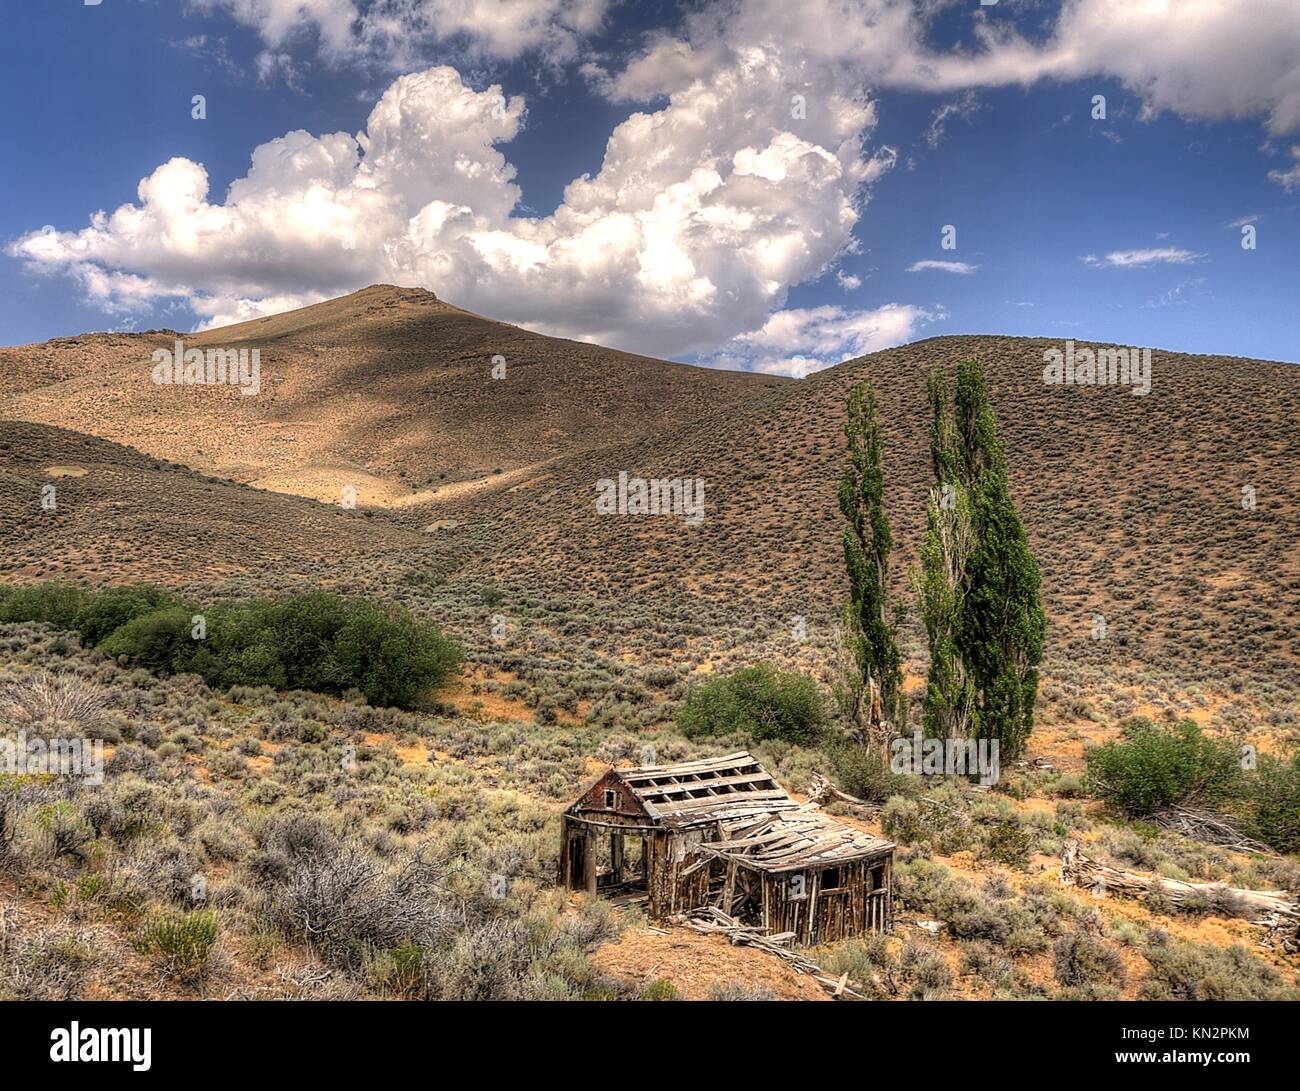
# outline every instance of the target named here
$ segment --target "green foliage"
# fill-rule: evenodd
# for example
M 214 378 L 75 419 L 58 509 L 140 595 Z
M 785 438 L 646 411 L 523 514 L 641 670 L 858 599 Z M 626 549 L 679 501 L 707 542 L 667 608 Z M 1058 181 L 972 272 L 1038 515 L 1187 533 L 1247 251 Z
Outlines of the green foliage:
M 209 910 L 196 910 L 188 913 L 165 912 L 152 915 L 142 927 L 137 939 L 138 949 L 143 953 L 156 953 L 167 959 L 173 970 L 182 973 L 200 969 L 206 964 L 217 938 L 218 928 L 217 913 Z
M 401 606 L 345 598 L 319 591 L 298 595 L 218 604 L 206 612 L 151 586 L 126 586 L 91 592 L 68 584 L 50 583 L 9 591 L 0 602 L 0 621 L 43 621 L 80 632 L 84 640 L 114 658 L 158 672 L 199 673 L 211 686 L 259 685 L 337 694 L 358 688 L 371 704 L 407 708 L 443 683 L 460 662 L 461 648 L 431 625 L 416 620 Z M 203 636 L 196 635 L 195 613 L 203 613 Z
M 415 943 L 406 943 L 378 953 L 370 962 L 368 969 L 371 983 L 382 990 L 402 995 L 412 995 L 417 993 L 423 985 L 425 960 L 427 956 L 426 947 Z
M 916 581 L 932 655 L 925 716 L 926 729 L 936 737 L 967 733 L 999 740 L 1004 762 L 1019 757 L 1031 732 L 1046 622 L 1039 595 L 1040 577 L 1020 516 L 1011 497 L 1007 463 L 979 361 L 969 360 L 960 363 L 950 405 L 947 377 L 941 373 L 932 377 L 927 388 L 932 412 L 931 455 L 939 488 L 931 492 L 921 573 Z
M 1275 970 L 1238 943 L 1227 948 L 1176 941 L 1149 942 L 1143 953 L 1151 968 L 1141 984 L 1139 999 L 1180 1000 L 1253 1000 L 1296 999 L 1297 989 L 1286 987 Z
M 334 653 L 339 667 L 350 684 L 359 688 L 371 704 L 411 707 L 420 693 L 440 686 L 460 661 L 460 648 L 432 626 L 418 622 L 404 609 L 363 601 L 355 606 L 335 638 Z
M 801 673 L 778 671 L 767 663 L 739 669 L 730 675 L 715 677 L 690 689 L 685 700 L 676 712 L 676 723 L 687 737 L 741 734 L 755 741 L 774 739 L 799 744 L 810 743 L 824 726 L 826 716 L 823 700 L 814 681 Z
M 1300 853 L 1300 754 L 1287 761 L 1268 755 L 1261 755 L 1256 769 L 1245 774 L 1242 779 L 1241 824 L 1242 832 L 1267 844 L 1282 853 Z
M 848 442 L 849 460 L 838 489 L 839 508 L 848 524 L 841 535 L 851 598 L 845 612 L 846 639 L 861 685 L 852 687 L 859 705 L 869 679 L 879 687 L 882 717 L 893 722 L 897 717 L 897 702 L 902 683 L 901 660 L 895 637 L 898 617 L 890 617 L 887 600 L 888 561 L 893 538 L 883 505 L 882 434 L 876 410 L 874 389 L 868 384 L 858 384 L 849 392 L 848 417 L 844 430 Z
M 868 801 L 883 801 L 904 789 L 906 778 L 892 772 L 885 754 L 870 750 L 856 743 L 841 742 L 825 747 L 834 772 L 837 785 L 843 792 Z
M 1120 986 L 1124 979 L 1123 962 L 1118 952 L 1087 931 L 1081 929 L 1067 933 L 1056 940 L 1053 946 L 1053 970 L 1056 981 L 1063 986 L 1083 990 L 1086 996 L 1098 988 Z
M 76 585 L 61 581 L 49 581 L 33 586 L 8 589 L 0 600 L 0 622 L 45 622 L 61 629 L 72 630 L 77 616 L 87 603 L 88 593 Z
M 967 568 L 970 590 L 966 598 L 961 648 L 979 695 L 976 719 L 977 736 L 1000 740 L 1004 760 L 1014 760 L 1022 754 L 1031 731 L 1046 623 L 1039 592 L 1040 580 L 1038 566 L 1029 548 L 1024 526 L 1012 500 L 1005 468 L 989 476 L 977 498 L 976 517 L 980 532 Z
M 1172 725 L 1158 725 L 1144 718 L 1132 718 L 1121 723 L 1121 738 L 1087 751 L 1086 758 L 1089 780 L 1093 793 L 1134 816 L 1142 816 L 1183 801 L 1212 805 L 1228 798 L 1238 786 L 1241 774 L 1237 747 L 1232 741 L 1208 738 L 1191 720 Z
M 1004 943 L 1011 931 L 1005 908 L 995 905 L 953 874 L 944 864 L 920 858 L 894 866 L 895 893 L 901 903 L 911 909 L 919 910 L 947 924 L 952 934 L 963 939 L 982 939 L 998 944 Z
M 963 613 L 966 566 L 971 547 L 970 501 L 967 492 L 949 481 L 947 492 L 932 489 L 927 510 L 927 534 L 921 550 L 922 569 L 912 577 L 926 629 L 930 656 L 923 710 L 923 726 L 927 738 L 969 737 L 972 732 L 975 702 L 974 687 L 958 647 L 958 629 Z
M 986 851 L 989 858 L 1012 867 L 1022 868 L 1027 865 L 1031 841 L 1029 834 L 1017 821 L 1009 820 L 998 823 L 989 834 Z
M 51 891 L 49 901 L 52 908 L 57 910 L 63 908 L 67 904 L 70 894 L 69 886 L 62 880 L 58 880 L 54 885 Z
M 71 627 L 80 634 L 85 645 L 95 646 L 120 627 L 141 616 L 168 607 L 182 607 L 180 601 L 160 588 L 148 585 L 127 585 L 86 593 L 84 605 L 77 611 Z
M 126 660 L 156 672 L 179 671 L 192 669 L 192 659 L 195 654 L 194 641 L 191 636 L 191 613 L 183 607 L 169 607 L 134 618 L 113 632 L 100 643 L 99 649 L 113 658 Z
M 640 999 L 644 1001 L 674 1001 L 682 999 L 680 994 L 673 982 L 667 979 L 658 979 L 645 987 L 640 994 Z

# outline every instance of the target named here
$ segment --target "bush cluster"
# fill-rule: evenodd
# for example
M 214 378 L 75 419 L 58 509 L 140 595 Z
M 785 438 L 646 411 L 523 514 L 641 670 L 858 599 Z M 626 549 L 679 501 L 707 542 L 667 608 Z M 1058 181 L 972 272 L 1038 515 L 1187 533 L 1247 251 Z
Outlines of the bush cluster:
M 162 673 L 197 673 L 211 686 L 225 688 L 236 685 L 299 689 L 337 695 L 358 689 L 372 705 L 411 708 L 421 695 L 440 687 L 460 661 L 461 648 L 432 625 L 417 620 L 403 607 L 369 600 L 354 600 L 319 591 L 291 596 L 222 602 L 206 610 L 155 587 L 131 585 L 96 591 L 56 582 L 9 590 L 0 597 L 0 622 L 35 621 L 78 632 L 84 641 L 120 661 Z M 201 629 L 196 627 L 196 615 L 202 615 Z
M 1300 754 L 1288 760 L 1261 754 L 1255 767 L 1243 766 L 1237 744 L 1233 740 L 1208 738 L 1193 721 L 1162 726 L 1136 717 L 1121 724 L 1123 737 L 1087 752 L 1089 782 L 1094 793 L 1132 816 L 1142 817 L 1169 806 L 1186 803 L 1222 810 L 1235 820 L 1243 832 L 1284 853 L 1300 852 Z
M 740 669 L 729 675 L 715 677 L 691 688 L 676 714 L 676 722 L 686 737 L 741 735 L 753 741 L 776 740 L 797 744 L 806 744 L 813 741 L 826 725 L 826 705 L 813 679 L 798 672 L 779 671 L 767 663 Z
M 1217 804 L 1232 794 L 1240 771 L 1239 751 L 1233 741 L 1209 738 L 1192 720 L 1166 726 L 1141 718 L 1132 718 L 1120 724 L 1122 737 L 1088 751 L 1086 758 L 1089 778 L 1095 793 L 1132 815 L 1145 815 L 1183 801 L 1195 801 L 1204 805 Z

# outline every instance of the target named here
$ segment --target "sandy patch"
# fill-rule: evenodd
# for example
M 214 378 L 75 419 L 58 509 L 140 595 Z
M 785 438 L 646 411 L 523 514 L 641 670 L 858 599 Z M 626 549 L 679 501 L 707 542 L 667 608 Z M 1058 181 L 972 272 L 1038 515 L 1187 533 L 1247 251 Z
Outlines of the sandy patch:
M 829 995 L 810 977 L 798 974 L 778 958 L 750 948 L 732 946 L 723 937 L 702 935 L 680 928 L 671 928 L 663 935 L 643 928 L 629 928 L 616 943 L 606 944 L 593 954 L 592 961 L 602 971 L 643 988 L 658 980 L 670 980 L 684 1000 L 707 1000 L 713 987 L 726 984 L 766 990 L 774 996 L 784 999 L 827 1000 Z

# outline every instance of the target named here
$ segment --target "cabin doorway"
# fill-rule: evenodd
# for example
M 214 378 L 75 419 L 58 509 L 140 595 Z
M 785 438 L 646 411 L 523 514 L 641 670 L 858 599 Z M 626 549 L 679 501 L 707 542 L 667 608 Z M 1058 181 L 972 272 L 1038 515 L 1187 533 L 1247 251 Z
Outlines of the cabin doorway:
M 632 901 L 648 894 L 649 858 L 649 836 L 636 831 L 614 830 L 598 838 L 599 856 L 597 867 L 598 875 L 598 887 L 603 895 Z

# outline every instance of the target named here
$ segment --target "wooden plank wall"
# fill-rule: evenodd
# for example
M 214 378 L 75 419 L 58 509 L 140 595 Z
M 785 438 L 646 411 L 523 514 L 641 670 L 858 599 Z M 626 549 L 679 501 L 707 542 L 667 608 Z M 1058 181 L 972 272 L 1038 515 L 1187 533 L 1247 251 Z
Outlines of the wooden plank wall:
M 839 887 L 830 890 L 822 888 L 827 870 L 810 870 L 802 872 L 764 873 L 762 923 L 774 934 L 794 933 L 796 944 L 812 946 L 831 942 L 866 932 L 885 932 L 891 927 L 890 860 L 858 861 L 840 866 Z M 791 897 L 793 877 L 803 875 L 804 893 L 802 897 Z M 883 866 L 880 885 L 871 889 L 872 867 Z
M 892 856 L 838 865 L 838 886 L 826 889 L 827 869 L 811 869 L 801 872 L 757 873 L 761 884 L 761 923 L 774 934 L 793 933 L 797 945 L 819 945 L 866 932 L 887 932 L 892 926 Z M 612 826 L 646 834 L 648 912 L 651 919 L 663 919 L 708 904 L 713 858 L 700 853 L 697 846 L 713 832 L 702 829 L 682 831 L 647 830 L 631 816 L 603 815 L 599 824 L 588 824 L 565 815 L 563 819 L 559 876 L 562 887 L 596 892 L 595 860 L 601 838 L 609 838 Z M 584 843 L 582 874 L 574 874 L 571 844 L 576 840 Z M 796 873 L 804 877 L 803 897 L 791 897 L 791 880 Z

